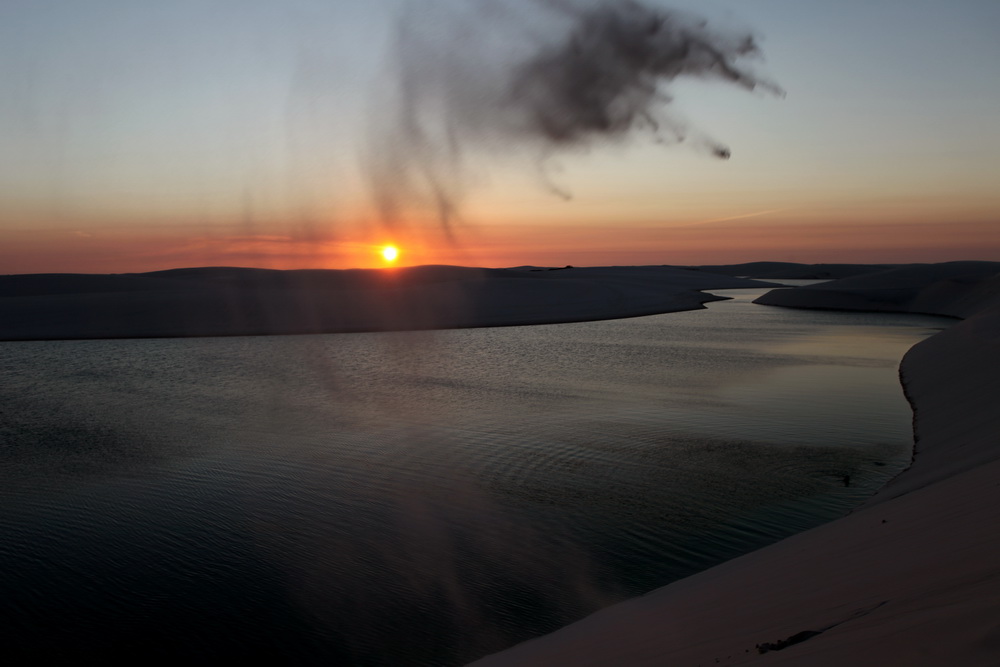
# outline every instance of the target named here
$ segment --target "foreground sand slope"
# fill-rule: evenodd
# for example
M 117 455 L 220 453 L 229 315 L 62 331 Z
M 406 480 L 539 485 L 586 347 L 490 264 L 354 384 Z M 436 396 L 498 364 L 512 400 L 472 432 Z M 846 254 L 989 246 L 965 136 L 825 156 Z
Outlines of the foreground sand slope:
M 424 266 L 387 270 L 333 270 L 283 271 L 235 268 L 204 268 L 117 275 L 51 274 L 0 276 L 0 340 L 295 334 L 496 326 L 610 319 L 701 308 L 704 302 L 720 299 L 697 290 L 756 286 L 758 282 L 670 267 L 620 267 L 549 269 L 483 269 L 447 266 Z
M 967 320 L 915 346 L 902 361 L 901 375 L 915 412 L 915 463 L 859 510 L 846 517 L 595 614 L 558 632 L 473 663 L 482 667 L 546 665 L 586 666 L 760 664 L 819 665 L 1000 665 L 1000 433 L 1000 280 L 987 268 L 932 265 L 922 272 L 852 278 L 840 295 L 834 282 L 825 286 L 820 298 L 872 310 L 881 309 L 888 295 L 878 290 L 909 289 L 908 303 L 918 303 L 923 311 L 968 315 Z M 781 290 L 779 299 L 810 307 L 809 292 Z M 897 293 L 888 308 L 905 309 Z M 871 290 L 868 302 L 858 297 L 858 290 Z

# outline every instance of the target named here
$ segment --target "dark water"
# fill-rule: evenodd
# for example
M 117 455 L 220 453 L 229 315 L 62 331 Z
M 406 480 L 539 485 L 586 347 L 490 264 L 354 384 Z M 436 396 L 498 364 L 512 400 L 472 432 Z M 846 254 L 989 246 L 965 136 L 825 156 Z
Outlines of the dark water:
M 173 660 L 257 660 L 350 665 L 450 665 L 468 661 L 848 511 L 906 465 L 910 455 L 910 417 L 895 371 L 906 348 L 948 322 L 937 318 L 796 311 L 751 305 L 752 291 L 707 310 L 609 322 L 440 332 L 247 338 L 5 343 L 0 346 L 0 646 L 5 656 L 27 659 L 95 657 L 120 662 L 157 656 Z

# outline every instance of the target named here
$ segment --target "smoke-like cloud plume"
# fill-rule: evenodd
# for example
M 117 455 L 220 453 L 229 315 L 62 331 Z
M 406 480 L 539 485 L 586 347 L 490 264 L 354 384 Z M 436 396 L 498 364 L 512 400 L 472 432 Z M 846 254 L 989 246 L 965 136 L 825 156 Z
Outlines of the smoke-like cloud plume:
M 630 0 L 466 0 L 459 2 L 421 0 L 401 13 L 395 36 L 393 67 L 373 115 L 368 164 L 382 220 L 392 225 L 416 207 L 433 207 L 447 232 L 456 217 L 473 154 L 505 158 L 527 156 L 540 165 L 559 152 L 589 148 L 603 142 L 619 142 L 643 132 L 655 141 L 669 144 L 689 139 L 719 158 L 729 158 L 729 148 L 693 130 L 672 112 L 669 83 L 681 77 L 715 80 L 780 94 L 780 88 L 749 70 L 742 63 L 759 55 L 757 39 L 747 30 L 713 26 L 704 18 L 682 11 L 653 7 Z

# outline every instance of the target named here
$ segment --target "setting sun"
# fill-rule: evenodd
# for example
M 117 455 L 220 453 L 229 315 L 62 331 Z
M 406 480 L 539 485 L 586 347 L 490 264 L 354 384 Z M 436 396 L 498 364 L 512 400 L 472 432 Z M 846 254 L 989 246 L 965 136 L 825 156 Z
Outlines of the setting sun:
M 385 261 L 390 263 L 395 261 L 399 257 L 399 252 L 398 248 L 392 245 L 386 245 L 381 250 L 381 254 Z

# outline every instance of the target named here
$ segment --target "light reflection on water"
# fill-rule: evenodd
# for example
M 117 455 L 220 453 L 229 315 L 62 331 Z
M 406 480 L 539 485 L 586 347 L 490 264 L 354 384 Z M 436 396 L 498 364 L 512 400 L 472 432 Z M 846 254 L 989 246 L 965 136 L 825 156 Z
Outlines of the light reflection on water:
M 0 349 L 6 379 L 2 387 L 0 493 L 1 624 L 8 650 L 32 654 L 163 655 L 181 659 L 250 657 L 346 664 L 455 664 L 555 627 L 623 596 L 636 594 L 849 510 L 909 461 L 910 416 L 895 374 L 904 349 L 947 322 L 938 318 L 795 311 L 751 305 L 759 291 L 739 291 L 708 310 L 608 322 L 438 332 L 256 338 L 6 343 Z

